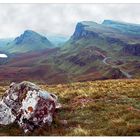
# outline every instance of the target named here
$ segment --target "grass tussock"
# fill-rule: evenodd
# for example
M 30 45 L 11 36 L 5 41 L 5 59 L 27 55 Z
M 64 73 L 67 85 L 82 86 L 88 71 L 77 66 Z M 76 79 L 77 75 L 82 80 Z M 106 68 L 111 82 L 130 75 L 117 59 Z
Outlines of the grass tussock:
M 38 128 L 33 132 L 26 135 L 49 136 L 105 136 L 103 135 L 112 136 L 140 136 L 140 80 L 105 80 L 107 81 L 84 82 L 80 82 L 68 84 L 50 85 L 41 85 L 40 87 L 50 92 L 54 93 L 58 95 L 59 99 L 63 106 L 62 109 L 57 111 L 52 125 L 49 128 L 46 124 L 43 128 Z M 20 129 L 15 123 L 11 125 L 5 126 L 0 127 L 0 135 L 24 135 Z M 4 93 L 5 87 L 0 87 L 0 93 Z M 65 121 L 65 119 L 67 123 L 61 123 Z

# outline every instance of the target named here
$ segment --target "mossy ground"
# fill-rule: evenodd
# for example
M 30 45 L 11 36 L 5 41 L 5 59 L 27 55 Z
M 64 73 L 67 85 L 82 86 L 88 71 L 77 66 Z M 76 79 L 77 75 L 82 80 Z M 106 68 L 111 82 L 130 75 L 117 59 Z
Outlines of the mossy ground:
M 40 87 L 50 92 L 57 94 L 62 105 L 62 109 L 58 110 L 56 113 L 53 124 L 49 127 L 45 125 L 45 126 L 41 128 L 37 128 L 34 132 L 27 134 L 31 136 L 35 135 L 40 136 L 139 136 L 140 134 L 140 80 L 108 80 L 104 81 L 83 82 L 67 84 L 51 85 L 41 85 Z M 13 124 L 6 126 L 0 126 L 0 135 L 24 135 L 20 129 L 17 124 Z M 0 93 L 4 93 L 5 87 L 0 87 Z M 67 120 L 67 124 L 60 123 L 60 120 Z

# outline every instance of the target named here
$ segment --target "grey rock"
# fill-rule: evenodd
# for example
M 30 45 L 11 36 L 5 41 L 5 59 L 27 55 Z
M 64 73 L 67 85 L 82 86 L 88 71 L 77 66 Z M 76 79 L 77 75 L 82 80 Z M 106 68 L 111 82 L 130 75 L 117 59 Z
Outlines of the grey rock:
M 35 129 L 34 128 L 43 126 L 45 124 L 51 125 L 51 124 L 53 120 L 53 115 L 55 111 L 56 108 L 61 105 L 58 102 L 58 97 L 54 94 L 48 92 L 41 89 L 36 85 L 30 82 L 26 81 L 23 82 L 19 83 L 11 83 L 11 84 L 8 90 L 6 90 L 6 91 L 0 102 L 0 124 L 5 125 L 15 122 L 17 122 L 22 129 L 23 129 L 25 133 L 29 131 L 33 131 Z

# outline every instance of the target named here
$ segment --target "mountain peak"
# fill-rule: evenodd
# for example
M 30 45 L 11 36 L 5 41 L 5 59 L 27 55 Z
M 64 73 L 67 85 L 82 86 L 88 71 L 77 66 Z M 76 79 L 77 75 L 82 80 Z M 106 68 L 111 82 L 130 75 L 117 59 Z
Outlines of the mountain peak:
M 15 41 L 17 45 L 22 43 L 31 42 L 35 42 L 36 40 L 41 41 L 45 41 L 49 42 L 47 38 L 44 36 L 43 36 L 36 32 L 32 30 L 25 30 L 24 33 L 19 36 L 20 37 L 15 38 Z
M 35 31 L 27 29 L 27 30 L 24 31 L 24 33 L 35 33 Z
M 38 36 L 42 37 L 43 37 L 43 36 L 36 32 L 32 30 L 25 30 L 23 34 L 20 36 L 24 37 L 25 36 L 26 37 L 33 36 L 37 36 L 40 37 Z
M 39 50 L 37 51 L 42 50 L 48 48 L 52 48 L 53 46 L 52 44 L 45 36 L 41 35 L 38 33 L 34 31 L 30 30 L 25 30 L 24 33 L 19 36 L 7 46 L 9 46 L 9 51 L 13 53 L 19 52 L 17 53 L 23 52 L 21 53 L 26 52 L 32 51 Z

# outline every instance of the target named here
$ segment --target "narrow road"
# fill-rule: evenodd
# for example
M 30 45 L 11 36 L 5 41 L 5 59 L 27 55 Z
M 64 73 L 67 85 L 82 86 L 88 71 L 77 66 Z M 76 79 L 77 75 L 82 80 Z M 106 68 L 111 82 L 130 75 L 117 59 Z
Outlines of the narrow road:
M 109 64 L 107 61 L 109 59 L 111 59 L 111 57 L 105 57 L 102 61 L 105 65 L 109 65 L 113 68 L 119 68 L 122 73 L 128 78 L 132 78 L 132 75 L 131 75 L 127 72 L 123 70 L 118 66 Z
M 111 57 L 106 57 L 103 59 L 103 63 L 107 65 L 111 65 L 108 63 L 107 64 L 107 60 L 112 58 Z
M 131 75 L 127 72 L 123 70 L 120 68 L 120 71 L 128 78 L 132 78 L 132 75 Z

